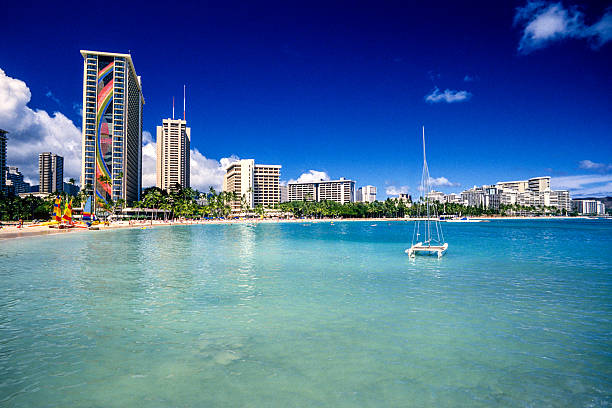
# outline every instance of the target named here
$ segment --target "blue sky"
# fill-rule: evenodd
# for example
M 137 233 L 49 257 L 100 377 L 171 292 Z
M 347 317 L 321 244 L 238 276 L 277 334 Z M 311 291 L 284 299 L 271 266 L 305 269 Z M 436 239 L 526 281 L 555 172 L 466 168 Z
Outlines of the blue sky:
M 177 116 L 182 108 L 182 85 L 187 83 L 187 120 L 192 129 L 193 182 L 199 189 L 219 182 L 223 165 L 233 157 L 254 158 L 256 162 L 282 165 L 282 180 L 296 179 L 313 169 L 332 178 L 345 177 L 378 187 L 379 198 L 401 190 L 416 194 L 422 165 L 420 139 L 421 125 L 426 127 L 430 172 L 442 191 L 451 192 L 497 181 L 551 175 L 555 186 L 569 188 L 576 194 L 612 194 L 612 12 L 604 2 L 470 2 L 470 7 L 451 1 L 416 5 L 405 2 L 276 2 L 168 4 L 129 3 L 119 16 L 102 7 L 97 12 L 80 4 L 41 4 L 27 8 L 8 4 L 0 45 L 0 127 L 10 131 L 9 164 L 17 165 L 36 182 L 36 152 L 55 149 L 70 158 L 81 152 L 76 129 L 81 127 L 82 64 L 81 49 L 131 53 L 137 73 L 142 77 L 145 100 L 144 130 L 154 135 L 156 125 L 171 114 L 173 95 L 177 100 Z M 78 179 L 80 163 L 67 164 L 67 175 Z M 148 136 L 145 157 L 150 160 L 153 140 Z M 150 166 L 145 165 L 145 180 L 154 180 Z

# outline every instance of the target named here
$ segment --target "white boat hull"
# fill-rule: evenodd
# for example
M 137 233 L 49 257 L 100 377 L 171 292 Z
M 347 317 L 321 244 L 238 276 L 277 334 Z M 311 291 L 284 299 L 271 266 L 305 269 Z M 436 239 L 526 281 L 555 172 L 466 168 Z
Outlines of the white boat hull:
M 448 248 L 448 243 L 444 243 L 443 245 L 424 245 L 420 242 L 416 244 L 405 250 L 405 252 L 408 256 L 412 258 L 418 255 L 437 255 L 438 258 L 441 258 L 446 252 Z

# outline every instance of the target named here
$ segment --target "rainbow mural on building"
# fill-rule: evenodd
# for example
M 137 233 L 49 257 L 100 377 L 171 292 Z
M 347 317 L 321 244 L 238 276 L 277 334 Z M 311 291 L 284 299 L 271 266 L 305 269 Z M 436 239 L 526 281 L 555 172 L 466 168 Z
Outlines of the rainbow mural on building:
M 97 105 L 96 126 L 97 130 L 96 141 L 97 145 L 96 152 L 96 196 L 97 200 L 105 203 L 112 197 L 112 138 L 113 88 L 114 82 L 113 77 L 114 61 L 112 61 L 98 72 L 97 81 L 98 94 L 97 101 Z

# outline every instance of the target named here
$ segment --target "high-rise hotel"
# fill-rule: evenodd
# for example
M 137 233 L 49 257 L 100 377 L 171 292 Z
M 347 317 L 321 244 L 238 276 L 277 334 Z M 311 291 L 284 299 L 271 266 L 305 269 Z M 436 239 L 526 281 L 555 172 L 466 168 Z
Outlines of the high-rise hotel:
M 0 195 L 4 192 L 6 188 L 5 183 L 6 185 L 6 173 L 7 169 L 6 164 L 7 158 L 6 160 L 7 152 L 7 139 L 8 139 L 6 135 L 8 132 L 4 130 L 0 129 Z
M 46 152 L 39 154 L 39 192 L 44 193 L 54 193 L 63 191 L 63 163 L 64 165 L 63 157 L 56 154 L 52 154 L 51 152 Z
M 280 165 L 269 165 L 255 164 L 254 159 L 245 159 L 232 163 L 226 170 L 223 182 L 223 191 L 236 193 L 241 199 L 240 201 L 231 202 L 232 212 L 240 212 L 242 208 L 242 199 L 247 208 L 252 209 L 259 205 L 267 206 L 271 206 L 281 201 L 280 192 Z
M 177 184 L 186 189 L 190 187 L 190 140 L 191 128 L 187 127 L 185 120 L 164 119 L 161 126 L 157 126 L 156 133 L 156 146 L 157 152 L 156 175 L 156 186 L 164 190 L 173 191 L 177 189 Z
M 144 102 L 140 78 L 136 73 L 131 56 L 126 54 L 81 50 L 84 61 L 83 94 L 83 129 L 81 186 L 86 187 L 88 183 L 95 188 L 96 197 L 102 201 L 123 199 L 129 204 L 140 199 L 142 166 L 142 109 Z

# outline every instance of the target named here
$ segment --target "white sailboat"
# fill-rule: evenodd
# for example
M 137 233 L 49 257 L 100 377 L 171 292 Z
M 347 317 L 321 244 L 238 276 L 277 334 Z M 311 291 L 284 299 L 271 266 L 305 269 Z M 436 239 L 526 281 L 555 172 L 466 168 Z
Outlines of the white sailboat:
M 430 185 L 430 177 L 426 158 L 424 128 L 423 126 L 423 166 L 421 184 L 421 192 L 424 196 L 426 207 L 426 213 L 421 215 L 419 207 L 418 219 L 415 223 L 411 247 L 404 251 L 411 257 L 415 257 L 417 254 L 422 255 L 437 255 L 439 258 L 443 256 L 448 248 L 448 243 L 445 242 L 443 232 L 437 216 L 435 206 L 431 205 L 428 194 L 431 190 Z

